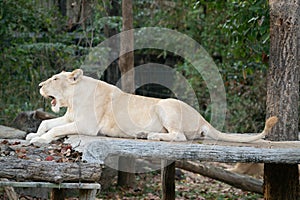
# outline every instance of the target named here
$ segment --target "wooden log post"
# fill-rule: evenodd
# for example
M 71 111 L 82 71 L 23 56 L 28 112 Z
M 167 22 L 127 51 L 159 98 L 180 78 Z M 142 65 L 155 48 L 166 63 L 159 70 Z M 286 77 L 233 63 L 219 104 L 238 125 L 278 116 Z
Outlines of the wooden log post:
M 53 200 L 64 200 L 66 197 L 66 190 L 64 189 L 52 189 L 50 196 L 50 199 Z
M 4 187 L 4 191 L 8 197 L 9 200 L 18 200 L 18 196 L 13 187 L 9 186 L 5 186 L 7 187 Z M 0 181 L 9 181 L 8 179 L 0 178 Z
M 79 200 L 95 200 L 97 192 L 97 190 L 88 190 L 84 189 L 86 190 L 79 190 Z
M 135 185 L 135 177 L 134 173 L 129 173 L 132 172 L 135 168 L 135 159 L 130 157 L 128 157 L 120 156 L 119 159 L 118 175 L 118 179 L 117 181 L 119 186 L 126 187 L 134 187 Z
M 97 192 L 97 190 L 95 189 L 80 189 L 79 192 L 79 200 L 95 200 Z M 51 192 L 50 199 L 53 200 L 63 200 L 67 197 L 66 193 L 66 189 L 53 189 Z
M 171 160 L 162 160 L 161 174 L 162 186 L 162 200 L 175 200 L 175 162 Z
M 298 111 L 299 95 L 299 73 L 300 69 L 299 62 L 300 54 L 299 45 L 299 38 L 300 30 L 299 28 L 300 4 L 299 0 L 290 1 L 278 0 L 269 0 L 270 8 L 270 65 L 268 77 L 267 102 L 267 117 L 275 115 L 279 118 L 278 124 L 273 128 L 271 133 L 267 138 L 274 141 L 281 140 L 298 140 L 298 123 L 299 115 Z M 297 200 L 299 180 L 299 176 L 297 164 L 265 164 L 264 171 L 264 198 L 270 200 L 293 200 Z

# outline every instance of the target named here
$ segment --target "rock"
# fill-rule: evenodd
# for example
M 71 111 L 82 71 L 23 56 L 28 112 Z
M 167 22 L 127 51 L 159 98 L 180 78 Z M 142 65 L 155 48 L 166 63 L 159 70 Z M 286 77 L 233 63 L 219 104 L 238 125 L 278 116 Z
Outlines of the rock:
M 13 128 L 9 127 L 0 125 L 0 139 L 24 139 L 26 135 L 26 133 L 27 132 L 23 131 Z
M 33 133 L 37 132 L 37 130 L 41 122 L 44 120 L 55 118 L 55 116 L 49 113 L 45 112 L 40 109 L 38 109 L 38 110 L 22 112 L 18 114 L 16 118 L 13 120 L 12 125 L 12 126 L 16 128 L 24 131 L 28 133 L 35 132 Z

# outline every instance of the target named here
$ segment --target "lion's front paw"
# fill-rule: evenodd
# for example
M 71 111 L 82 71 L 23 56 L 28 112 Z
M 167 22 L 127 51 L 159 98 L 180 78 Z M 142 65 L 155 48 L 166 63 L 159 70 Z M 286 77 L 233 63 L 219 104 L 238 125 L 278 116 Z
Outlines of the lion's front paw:
M 36 133 L 29 133 L 28 135 L 27 133 L 26 140 L 31 140 L 36 137 L 38 137 L 38 134 Z
M 50 138 L 38 137 L 34 137 L 34 138 L 30 140 L 31 145 L 32 144 L 37 143 L 46 143 L 46 144 L 50 143 L 53 139 L 54 138 Z

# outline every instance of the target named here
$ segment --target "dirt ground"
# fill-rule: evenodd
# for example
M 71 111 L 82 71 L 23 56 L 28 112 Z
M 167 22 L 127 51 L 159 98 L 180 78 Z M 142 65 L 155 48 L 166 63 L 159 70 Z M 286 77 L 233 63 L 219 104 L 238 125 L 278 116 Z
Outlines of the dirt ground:
M 225 199 L 232 200 L 258 200 L 263 199 L 263 196 L 254 193 L 242 191 L 231 186 L 215 180 L 201 176 L 201 175 L 182 170 L 176 170 L 176 199 L 179 200 L 191 199 L 196 200 L 213 200 L 217 199 L 221 200 Z M 139 199 L 152 200 L 157 200 L 161 198 L 161 181 L 160 172 L 152 172 L 145 174 L 140 174 L 136 175 L 136 186 L 133 188 L 121 188 L 116 185 L 116 180 L 113 184 L 108 190 L 100 192 L 98 198 L 102 200 L 111 199 L 135 200 Z M 212 163 L 221 167 L 230 167 L 226 164 Z
M 264 196 L 253 193 L 242 191 L 231 186 L 215 180 L 196 174 L 186 171 L 176 169 L 176 200 L 187 200 L 185 199 L 199 200 L 262 200 Z M 124 188 L 118 187 L 116 181 L 116 177 L 111 187 L 104 191 L 99 191 L 97 195 L 97 200 L 107 200 L 111 199 L 124 200 L 157 200 L 161 199 L 161 176 L 159 171 L 151 172 L 152 173 L 138 174 L 136 176 L 136 186 L 133 188 Z M 25 200 L 38 200 L 38 198 L 34 198 L 29 195 L 23 195 L 18 199 Z M 7 200 L 7 197 L 0 188 L 0 200 Z M 79 198 L 74 197 L 76 194 L 71 197 L 67 198 L 67 200 L 76 200 Z M 216 163 L 216 165 L 227 167 L 227 164 L 222 164 Z

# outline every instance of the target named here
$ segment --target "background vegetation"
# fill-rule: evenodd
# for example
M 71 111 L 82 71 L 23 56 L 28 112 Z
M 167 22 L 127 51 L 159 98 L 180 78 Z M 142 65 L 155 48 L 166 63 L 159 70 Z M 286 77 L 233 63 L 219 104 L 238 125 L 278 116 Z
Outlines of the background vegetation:
M 41 81 L 62 70 L 71 70 L 80 66 L 89 50 L 113 34 L 120 32 L 122 25 L 122 20 L 120 12 L 120 0 L 96 0 L 66 1 L 70 3 L 77 2 L 74 6 L 79 7 L 84 4 L 88 4 L 88 14 L 72 21 L 59 5 L 55 3 L 49 8 L 43 4 L 49 1 L 27 0 L 0 0 L 0 74 L 1 78 L 0 87 L 0 124 L 10 125 L 14 117 L 21 111 L 43 108 L 48 109 L 47 105 L 39 94 L 37 85 Z M 134 1 L 134 28 L 153 26 L 169 28 L 185 34 L 199 42 L 213 57 L 222 75 L 226 87 L 228 108 L 225 131 L 234 132 L 257 132 L 262 129 L 265 118 L 266 72 L 268 63 L 269 41 L 269 13 L 267 1 L 263 0 L 232 0 L 222 1 L 200 0 L 163 1 L 157 0 Z M 197 94 L 201 112 L 209 121 L 210 111 L 209 95 L 201 77 L 186 61 L 164 51 L 163 60 L 170 56 L 176 61 L 172 66 L 187 77 Z M 146 50 L 137 52 L 139 58 L 151 55 L 160 60 L 162 51 Z

